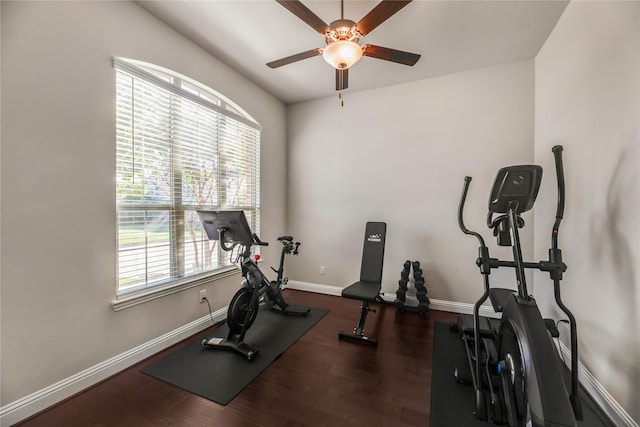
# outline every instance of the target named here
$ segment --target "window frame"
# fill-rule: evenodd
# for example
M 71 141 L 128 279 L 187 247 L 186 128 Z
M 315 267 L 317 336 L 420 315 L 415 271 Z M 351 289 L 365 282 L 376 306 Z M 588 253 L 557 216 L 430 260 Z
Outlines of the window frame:
M 182 254 L 187 243 L 184 239 L 185 232 L 183 222 L 187 212 L 203 208 L 210 209 L 223 209 L 220 199 L 216 201 L 217 205 L 200 206 L 192 204 L 184 204 L 181 197 L 167 204 L 129 203 L 124 204 L 116 202 L 116 231 L 120 233 L 118 216 L 121 212 L 132 211 L 145 211 L 145 217 L 148 211 L 169 211 L 169 251 L 170 255 L 169 278 L 148 282 L 148 267 L 145 265 L 145 282 L 122 289 L 120 270 L 120 258 L 121 246 L 116 238 L 116 297 L 112 304 L 116 311 L 135 305 L 230 276 L 240 272 L 235 265 L 223 261 L 229 255 L 218 248 L 218 266 L 206 271 L 185 274 L 184 260 L 174 261 Z M 239 209 L 250 213 L 253 229 L 259 233 L 260 218 L 260 139 L 262 127 L 240 107 L 216 91 L 196 81 L 171 70 L 165 68 L 135 60 L 115 57 L 113 61 L 116 77 L 120 71 L 153 85 L 169 91 L 171 95 L 190 101 L 221 116 L 250 127 L 257 131 L 255 142 L 255 162 L 252 166 L 256 181 L 251 194 L 251 206 L 234 205 L 231 209 Z M 171 186 L 182 194 L 183 176 L 170 178 Z M 216 144 L 215 155 L 220 156 L 220 146 Z M 223 185 L 219 179 L 215 186 Z M 170 143 L 172 147 L 176 140 L 172 139 Z M 149 248 L 145 240 L 144 249 Z M 171 158 L 172 165 L 176 159 Z M 218 138 L 224 138 L 218 134 Z

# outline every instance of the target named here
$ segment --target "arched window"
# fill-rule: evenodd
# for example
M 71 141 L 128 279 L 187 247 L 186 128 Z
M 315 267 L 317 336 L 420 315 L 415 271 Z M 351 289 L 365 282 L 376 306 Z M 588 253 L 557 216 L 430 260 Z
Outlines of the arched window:
M 222 95 L 191 79 L 166 69 L 137 61 L 115 58 L 116 84 L 116 175 L 118 279 L 117 296 L 143 290 L 194 286 L 214 275 L 227 273 L 232 270 L 228 255 L 219 250 L 217 242 L 208 240 L 195 213 L 199 209 L 244 209 L 252 229 L 259 233 L 259 174 L 260 126 L 240 108 Z

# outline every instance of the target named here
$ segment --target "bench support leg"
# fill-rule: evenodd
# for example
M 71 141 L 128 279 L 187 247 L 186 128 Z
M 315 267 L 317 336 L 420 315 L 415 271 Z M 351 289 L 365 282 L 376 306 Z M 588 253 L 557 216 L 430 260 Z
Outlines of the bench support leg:
M 377 339 L 368 337 L 364 335 L 364 328 L 367 316 L 370 311 L 375 312 L 375 309 L 369 308 L 369 301 L 363 301 L 362 304 L 360 317 L 357 325 L 354 329 L 352 334 L 341 332 L 338 335 L 339 338 L 349 339 L 361 342 L 371 343 L 369 344 L 377 345 Z

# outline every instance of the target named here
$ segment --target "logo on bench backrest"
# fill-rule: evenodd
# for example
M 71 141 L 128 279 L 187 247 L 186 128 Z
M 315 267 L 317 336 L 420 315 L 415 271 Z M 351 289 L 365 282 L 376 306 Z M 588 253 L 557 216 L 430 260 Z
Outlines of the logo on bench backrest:
M 378 234 L 370 234 L 367 239 L 367 241 L 372 242 L 382 242 L 382 234 L 380 233 L 376 233 Z

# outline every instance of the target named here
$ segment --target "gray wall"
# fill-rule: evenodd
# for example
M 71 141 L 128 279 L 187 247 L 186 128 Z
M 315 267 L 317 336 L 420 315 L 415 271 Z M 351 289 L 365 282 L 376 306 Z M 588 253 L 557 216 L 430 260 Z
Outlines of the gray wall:
M 264 126 L 262 156 L 262 237 L 270 241 L 286 230 L 302 240 L 301 255 L 287 265 L 291 280 L 343 286 L 358 278 L 364 222 L 381 219 L 389 224 L 383 291 L 394 292 L 403 260 L 416 258 L 422 262 L 432 298 L 471 303 L 477 298 L 482 283 L 473 262 L 477 243 L 458 231 L 455 215 L 463 176 L 473 175 L 466 216 L 469 228 L 484 230 L 487 194 L 497 169 L 506 164 L 537 161 L 547 172 L 535 212 L 527 217 L 525 257 L 545 258 L 554 199 L 550 146 L 560 142 L 566 149 L 568 204 L 561 242 L 569 268 L 563 289 L 566 301 L 578 316 L 582 362 L 637 421 L 638 415 L 638 351 L 640 291 L 637 211 L 640 198 L 639 171 L 639 2 L 571 3 L 538 57 L 533 60 L 455 74 L 388 88 L 348 94 L 342 109 L 334 97 L 286 107 L 130 2 L 0 2 L 2 24 L 1 113 L 1 290 L 0 405 L 5 405 L 204 316 L 206 307 L 197 303 L 197 288 L 114 313 L 109 302 L 115 297 L 114 88 L 113 56 L 130 57 L 162 65 L 203 82 L 241 105 Z M 214 309 L 225 306 L 239 282 L 235 276 L 207 286 Z M 546 277 L 535 275 L 535 293 L 545 313 L 553 314 Z M 512 282 L 512 274 L 506 271 L 495 274 L 494 283 L 503 286 Z M 268 261 L 277 258 L 276 245 L 264 252 Z M 509 250 L 493 250 L 492 256 L 509 257 Z
M 465 174 L 473 177 L 465 215 L 466 226 L 484 232 L 489 190 L 498 169 L 506 164 L 531 162 L 533 157 L 534 68 L 531 60 L 459 73 L 381 89 L 347 94 L 343 109 L 335 97 L 288 106 L 289 177 L 288 182 L 288 223 L 290 231 L 301 238 L 304 246 L 302 255 L 288 265 L 290 278 L 305 282 L 344 286 L 356 281 L 359 276 L 365 221 L 387 221 L 387 240 L 382 290 L 395 293 L 403 263 L 408 259 L 421 261 L 431 298 L 472 304 L 482 292 L 482 280 L 474 264 L 478 242 L 473 238 L 462 234 L 457 225 L 457 207 Z M 496 285 L 511 286 L 514 273 L 504 269 L 493 274 Z M 524 230 L 525 255 L 532 256 L 532 226 Z M 511 250 L 502 247 L 491 254 L 506 258 Z M 326 275 L 320 275 L 320 265 L 325 266 Z
M 418 259 L 423 263 L 430 297 L 455 302 L 474 302 L 481 291 L 481 280 L 474 264 L 477 242 L 459 232 L 455 217 L 463 175 L 473 176 L 465 218 L 468 228 L 482 231 L 492 249 L 492 256 L 510 258 L 509 250 L 496 250 L 485 225 L 487 194 L 498 168 L 508 164 L 538 162 L 546 172 L 534 212 L 525 214 L 524 257 L 531 259 L 546 259 L 556 200 L 552 145 L 564 144 L 567 179 L 567 207 L 560 240 L 569 269 L 563 283 L 564 300 L 578 318 L 581 362 L 636 421 L 640 419 L 640 343 L 639 213 L 640 203 L 640 2 L 571 2 L 536 60 L 459 73 L 398 86 L 346 95 L 344 109 L 332 98 L 288 106 L 289 175 L 288 180 L 288 228 L 301 237 L 305 252 L 289 268 L 292 280 L 343 287 L 358 279 L 364 223 L 370 219 L 388 222 L 383 291 L 394 293 L 404 259 Z M 532 288 L 544 314 L 558 318 L 548 274 L 529 275 Z M 493 285 L 509 286 L 514 274 L 506 270 L 491 273 Z M 326 275 L 320 275 L 320 266 L 325 265 Z
M 193 78 L 217 90 L 247 110 L 265 128 L 262 137 L 262 176 L 262 220 L 265 240 L 273 240 L 285 229 L 286 113 L 284 105 L 132 3 L 128 2 L 2 2 L 2 52 L 1 265 L 1 405 L 7 404 L 191 322 L 207 314 L 206 304 L 197 304 L 198 287 L 115 313 L 112 309 L 116 283 L 115 202 L 115 74 L 111 64 L 112 56 L 123 56 L 158 64 Z M 206 286 L 214 310 L 227 305 L 240 280 L 237 275 Z M 267 261 L 278 262 L 276 246 L 263 252 Z
M 561 228 L 560 241 L 568 268 L 562 289 L 567 303 L 578 319 L 580 359 L 586 367 L 636 421 L 640 421 L 640 252 L 640 224 L 638 220 L 640 209 L 640 2 L 571 2 L 536 59 L 536 88 L 535 159 L 549 171 L 553 170 L 551 147 L 561 143 L 565 148 L 567 191 L 566 220 Z M 548 175 L 535 212 L 535 252 L 538 258 L 546 256 L 555 206 L 555 190 L 553 177 Z M 542 275 L 536 282 L 536 296 L 546 302 L 553 299 L 548 278 Z

